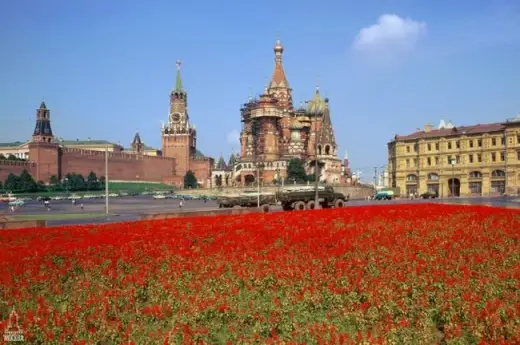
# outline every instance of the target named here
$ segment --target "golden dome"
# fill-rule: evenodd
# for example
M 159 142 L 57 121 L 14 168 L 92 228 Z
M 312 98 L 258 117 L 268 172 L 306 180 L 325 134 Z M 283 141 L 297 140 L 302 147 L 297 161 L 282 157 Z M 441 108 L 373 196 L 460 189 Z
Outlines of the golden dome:
M 277 41 L 274 48 L 274 52 L 277 53 L 281 53 L 279 54 L 283 53 L 284 49 L 282 45 L 280 40 L 277 40 Z

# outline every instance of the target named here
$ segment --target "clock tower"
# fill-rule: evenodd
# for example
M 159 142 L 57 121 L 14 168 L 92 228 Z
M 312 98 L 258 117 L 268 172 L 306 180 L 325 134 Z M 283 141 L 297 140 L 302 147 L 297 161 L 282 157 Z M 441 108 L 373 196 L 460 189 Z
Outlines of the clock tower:
M 167 126 L 163 125 L 161 129 L 162 135 L 162 145 L 163 155 L 167 157 L 172 157 L 176 158 L 176 173 L 182 176 L 190 169 L 190 159 L 194 158 L 196 154 L 196 129 L 189 123 L 188 106 L 188 95 L 183 86 L 181 75 L 181 62 L 177 60 L 177 71 L 175 87 L 170 94 L 170 103 L 168 121 Z

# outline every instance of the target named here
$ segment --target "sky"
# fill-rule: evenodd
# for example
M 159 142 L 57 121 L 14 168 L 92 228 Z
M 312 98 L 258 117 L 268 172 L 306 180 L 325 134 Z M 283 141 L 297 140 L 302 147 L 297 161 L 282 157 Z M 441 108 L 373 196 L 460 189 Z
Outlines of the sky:
M 168 119 L 169 95 L 175 84 L 176 61 L 181 59 L 183 83 L 189 94 L 189 115 L 197 130 L 197 147 L 205 154 L 217 158 L 239 150 L 240 108 L 250 94 L 259 95 L 275 70 L 273 47 L 278 38 L 284 46 L 284 67 L 296 104 L 311 98 L 318 83 L 323 96 L 330 98 L 331 116 L 341 159 L 348 152 L 351 167 L 368 177 L 375 168 L 387 164 L 387 143 L 397 134 L 409 134 L 429 123 L 437 127 L 441 119 L 460 125 L 503 121 L 520 113 L 520 3 L 516 0 L 329 0 L 197 1 L 24 0 L 2 0 L 0 7 L 0 142 L 23 141 L 30 138 L 35 122 L 35 111 L 43 98 L 50 110 L 54 135 L 70 139 L 106 139 L 128 147 L 137 130 L 147 145 L 161 147 L 160 125 Z

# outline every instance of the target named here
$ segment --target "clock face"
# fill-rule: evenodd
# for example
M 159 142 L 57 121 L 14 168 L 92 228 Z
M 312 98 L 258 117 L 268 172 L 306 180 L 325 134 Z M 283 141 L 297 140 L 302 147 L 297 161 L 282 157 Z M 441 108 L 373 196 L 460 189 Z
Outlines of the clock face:
M 172 121 L 175 122 L 179 122 L 180 118 L 180 114 L 178 113 L 174 113 L 172 116 Z

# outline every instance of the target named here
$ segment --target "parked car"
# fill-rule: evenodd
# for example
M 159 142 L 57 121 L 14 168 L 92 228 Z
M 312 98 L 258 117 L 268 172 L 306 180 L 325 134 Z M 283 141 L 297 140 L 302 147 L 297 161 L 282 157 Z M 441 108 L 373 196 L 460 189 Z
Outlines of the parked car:
M 153 196 L 154 200 L 161 200 L 166 199 L 166 195 L 162 194 L 157 194 Z
M 40 202 L 49 201 L 51 200 L 51 197 L 47 196 L 41 196 L 37 198 L 37 201 L 42 201 Z

